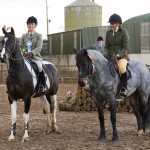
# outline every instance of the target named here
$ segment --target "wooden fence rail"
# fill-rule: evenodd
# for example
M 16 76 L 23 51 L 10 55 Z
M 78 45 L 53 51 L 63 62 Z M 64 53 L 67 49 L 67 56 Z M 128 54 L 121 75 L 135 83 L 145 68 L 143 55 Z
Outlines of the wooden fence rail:
M 77 83 L 78 78 L 78 74 L 77 67 L 74 65 L 59 65 L 57 66 L 56 66 L 58 70 L 59 74 L 59 81 L 62 83 L 75 83 L 75 82 Z M 0 84 L 4 84 L 6 83 L 7 73 L 7 65 L 3 63 L 0 63 Z M 149 69 L 150 71 L 150 65 L 147 65 L 147 66 Z
M 59 75 L 59 80 L 62 84 L 62 82 L 65 83 L 72 83 L 77 82 L 77 77 L 78 79 L 77 75 L 78 75 L 76 66 L 70 66 L 60 65 L 55 67 L 59 68 L 58 69 Z M 7 75 L 8 71 L 7 69 L 7 65 L 3 63 L 0 63 L 0 84 L 5 84 L 6 82 Z

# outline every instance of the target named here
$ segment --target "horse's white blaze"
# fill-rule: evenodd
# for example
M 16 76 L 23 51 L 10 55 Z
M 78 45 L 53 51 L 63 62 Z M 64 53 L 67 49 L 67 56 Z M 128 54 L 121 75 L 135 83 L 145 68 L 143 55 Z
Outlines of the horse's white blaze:
M 12 126 L 15 122 L 16 124 L 17 116 L 17 106 L 16 101 L 12 101 L 14 102 L 11 104 L 11 114 Z
M 36 87 L 37 83 L 37 78 L 35 73 L 32 67 L 31 68 L 31 64 L 29 62 L 28 63 L 26 59 L 25 62 L 28 69 L 32 76 L 34 88 Z
M 3 45 L 1 53 L 1 57 L 2 59 L 5 53 L 5 44 L 8 39 L 7 37 L 5 38 L 4 39 L 4 47 Z

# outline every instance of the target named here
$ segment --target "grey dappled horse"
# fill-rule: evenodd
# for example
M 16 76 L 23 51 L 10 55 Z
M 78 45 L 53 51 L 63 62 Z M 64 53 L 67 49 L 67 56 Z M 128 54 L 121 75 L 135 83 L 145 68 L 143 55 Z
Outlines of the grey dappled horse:
M 103 105 L 105 101 L 107 101 L 109 105 L 110 109 L 110 117 L 112 125 L 113 132 L 112 141 L 114 141 L 118 140 L 118 135 L 116 127 L 116 98 L 119 93 L 120 89 L 120 79 L 118 74 L 116 71 L 114 76 L 111 74 L 108 60 L 98 51 L 89 49 L 87 50 L 84 49 L 78 52 L 75 49 L 76 57 L 76 64 L 78 69 L 79 75 L 78 81 L 79 85 L 84 86 L 86 86 L 86 78 L 90 79 L 89 80 L 90 91 L 95 98 L 95 102 L 98 109 L 98 112 L 100 124 L 100 133 L 98 139 L 103 141 L 106 137 L 105 132 L 105 125 L 104 118 Z M 133 107 L 135 116 L 136 116 L 138 129 L 138 134 L 140 135 L 144 133 L 146 127 L 149 127 L 150 123 L 150 96 L 149 98 L 150 92 L 150 73 L 146 65 L 138 61 L 133 61 L 133 60 L 129 62 L 129 66 L 128 67 L 131 72 L 131 78 L 129 78 L 128 83 L 128 87 L 127 85 L 129 100 L 132 107 Z
M 23 116 L 24 122 L 24 134 L 22 138 L 22 142 L 29 140 L 29 130 L 28 132 L 29 124 L 29 112 L 31 103 L 31 99 L 35 92 L 38 82 L 38 77 L 31 65 L 31 62 L 24 58 L 22 54 L 16 37 L 13 29 L 12 27 L 10 32 L 8 32 L 3 28 L 2 28 L 4 35 L 4 39 L 3 37 L 2 43 L 1 60 L 7 62 L 8 70 L 7 82 L 6 80 L 7 87 L 8 99 L 11 106 L 11 117 L 12 123 L 10 137 L 9 135 L 8 141 L 11 141 L 15 139 L 16 128 L 17 114 L 17 103 L 16 103 L 18 99 L 23 99 L 24 103 L 24 112 Z M 43 67 L 45 74 L 47 89 L 47 90 L 44 95 L 43 95 L 39 97 L 42 103 L 43 108 L 45 113 L 46 113 L 47 125 L 47 131 L 49 132 L 50 130 L 55 131 L 57 131 L 56 118 L 57 98 L 57 94 L 59 81 L 58 76 L 58 72 L 56 68 L 53 64 L 46 61 L 43 61 Z

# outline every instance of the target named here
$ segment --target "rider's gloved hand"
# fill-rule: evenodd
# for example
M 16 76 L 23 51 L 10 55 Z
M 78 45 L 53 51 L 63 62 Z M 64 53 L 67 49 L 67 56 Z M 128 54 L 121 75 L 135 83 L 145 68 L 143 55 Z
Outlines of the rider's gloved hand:
M 30 59 L 33 55 L 33 53 L 31 51 L 30 53 L 24 52 L 23 55 L 25 57 L 30 57 Z
M 121 57 L 118 53 L 116 56 L 116 59 L 120 59 Z
M 28 53 L 27 52 L 23 52 L 23 56 L 26 57 L 28 57 Z
M 31 52 L 29 53 L 28 54 L 28 55 L 30 58 L 33 57 L 33 53 Z

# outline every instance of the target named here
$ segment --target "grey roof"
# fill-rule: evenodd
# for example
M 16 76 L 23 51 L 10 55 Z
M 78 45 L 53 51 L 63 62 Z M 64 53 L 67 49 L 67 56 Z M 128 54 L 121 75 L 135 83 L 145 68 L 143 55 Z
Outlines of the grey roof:
M 90 0 L 77 0 L 73 2 L 67 6 L 66 7 L 79 6 L 101 6 L 97 4 Z
M 146 14 L 145 14 L 131 18 L 127 20 L 124 22 L 122 23 L 125 24 L 137 23 L 146 22 L 150 22 L 150 13 Z

